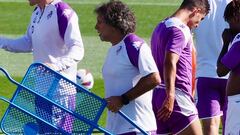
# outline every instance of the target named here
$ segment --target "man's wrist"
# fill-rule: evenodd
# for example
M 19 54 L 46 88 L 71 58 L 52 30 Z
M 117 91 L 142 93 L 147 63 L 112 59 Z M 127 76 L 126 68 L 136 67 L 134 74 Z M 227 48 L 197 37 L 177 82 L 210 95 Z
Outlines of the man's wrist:
M 175 98 L 175 93 L 168 93 L 167 96 L 167 98 Z
M 123 105 L 125 105 L 129 104 L 130 101 L 126 94 L 122 94 L 121 97 Z

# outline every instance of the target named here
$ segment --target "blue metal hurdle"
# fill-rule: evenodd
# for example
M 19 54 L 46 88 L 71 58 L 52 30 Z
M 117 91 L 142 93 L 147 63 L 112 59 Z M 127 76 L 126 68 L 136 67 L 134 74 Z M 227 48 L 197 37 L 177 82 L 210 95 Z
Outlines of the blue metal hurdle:
M 5 69 L 1 68 L 0 69 L 7 77 L 10 81 L 17 86 L 17 88 L 12 98 L 9 100 L 1 96 L 0 99 L 8 103 L 9 105 L 1 121 L 1 130 L 6 134 L 39 134 L 39 127 L 41 126 L 47 128 L 49 130 L 49 134 L 85 134 L 89 135 L 96 129 L 106 134 L 114 134 L 98 125 L 98 121 L 103 112 L 107 105 L 106 101 L 102 98 L 89 91 L 83 87 L 71 81 L 64 77 L 60 74 L 40 63 L 33 63 L 28 69 L 20 84 L 11 78 Z M 54 97 L 63 95 L 67 95 L 69 91 L 77 91 L 77 93 L 74 98 L 75 98 L 75 107 L 73 108 L 64 105 L 61 101 L 57 100 L 56 101 Z M 59 124 L 59 119 L 53 119 L 53 111 L 55 111 L 54 115 L 60 113 L 65 119 L 68 115 L 71 118 L 69 123 L 65 121 L 64 125 Z M 129 122 L 139 129 L 144 135 L 148 133 L 144 131 L 127 117 L 127 116 L 120 111 L 118 113 Z

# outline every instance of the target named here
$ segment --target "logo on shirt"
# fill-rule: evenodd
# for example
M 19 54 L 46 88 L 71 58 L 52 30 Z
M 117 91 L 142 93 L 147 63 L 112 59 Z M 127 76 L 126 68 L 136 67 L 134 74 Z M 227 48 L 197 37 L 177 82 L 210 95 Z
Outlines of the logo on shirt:
M 135 50 L 139 50 L 139 49 L 142 44 L 142 42 L 138 41 L 134 42 L 133 41 L 133 46 L 137 49 Z
M 47 14 L 47 19 L 50 19 L 52 17 L 53 11 L 50 11 L 48 15 Z
M 239 39 L 240 37 L 240 35 L 237 35 L 236 39 Z
M 63 12 L 64 15 L 68 18 L 69 18 L 72 12 L 72 10 L 70 9 L 65 9 Z

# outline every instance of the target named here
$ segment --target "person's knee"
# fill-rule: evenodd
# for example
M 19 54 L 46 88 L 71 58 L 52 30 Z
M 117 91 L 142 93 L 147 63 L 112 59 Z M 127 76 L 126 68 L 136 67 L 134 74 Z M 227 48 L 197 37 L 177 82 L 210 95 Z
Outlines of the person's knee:
M 219 130 L 220 122 L 220 117 L 214 117 L 214 118 L 202 120 L 203 131 L 205 135 L 217 135 Z
M 213 117 L 215 118 L 206 119 L 202 120 L 202 124 L 205 129 L 205 127 L 208 128 L 214 127 L 217 128 L 215 127 L 219 128 L 220 122 L 220 117 Z

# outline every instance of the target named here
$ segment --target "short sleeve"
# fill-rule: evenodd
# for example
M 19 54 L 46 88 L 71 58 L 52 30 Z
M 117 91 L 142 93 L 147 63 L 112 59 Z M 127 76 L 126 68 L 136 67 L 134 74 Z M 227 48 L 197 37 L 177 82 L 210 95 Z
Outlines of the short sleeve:
M 240 41 L 236 42 L 235 42 L 229 50 L 223 57 L 221 60 L 222 64 L 223 64 L 227 67 L 232 70 L 237 67 L 240 63 Z
M 183 32 L 178 28 L 176 27 L 173 27 L 169 28 L 169 41 L 167 42 L 166 51 L 170 51 L 177 54 L 178 55 L 180 55 L 181 54 L 183 49 L 186 45 L 187 41 L 186 43 L 186 39 Z
M 149 47 L 145 42 L 144 45 L 143 43 L 140 49 L 138 63 L 139 71 L 142 76 L 146 76 L 151 73 L 158 72 L 158 70 L 152 55 L 151 51 Z

